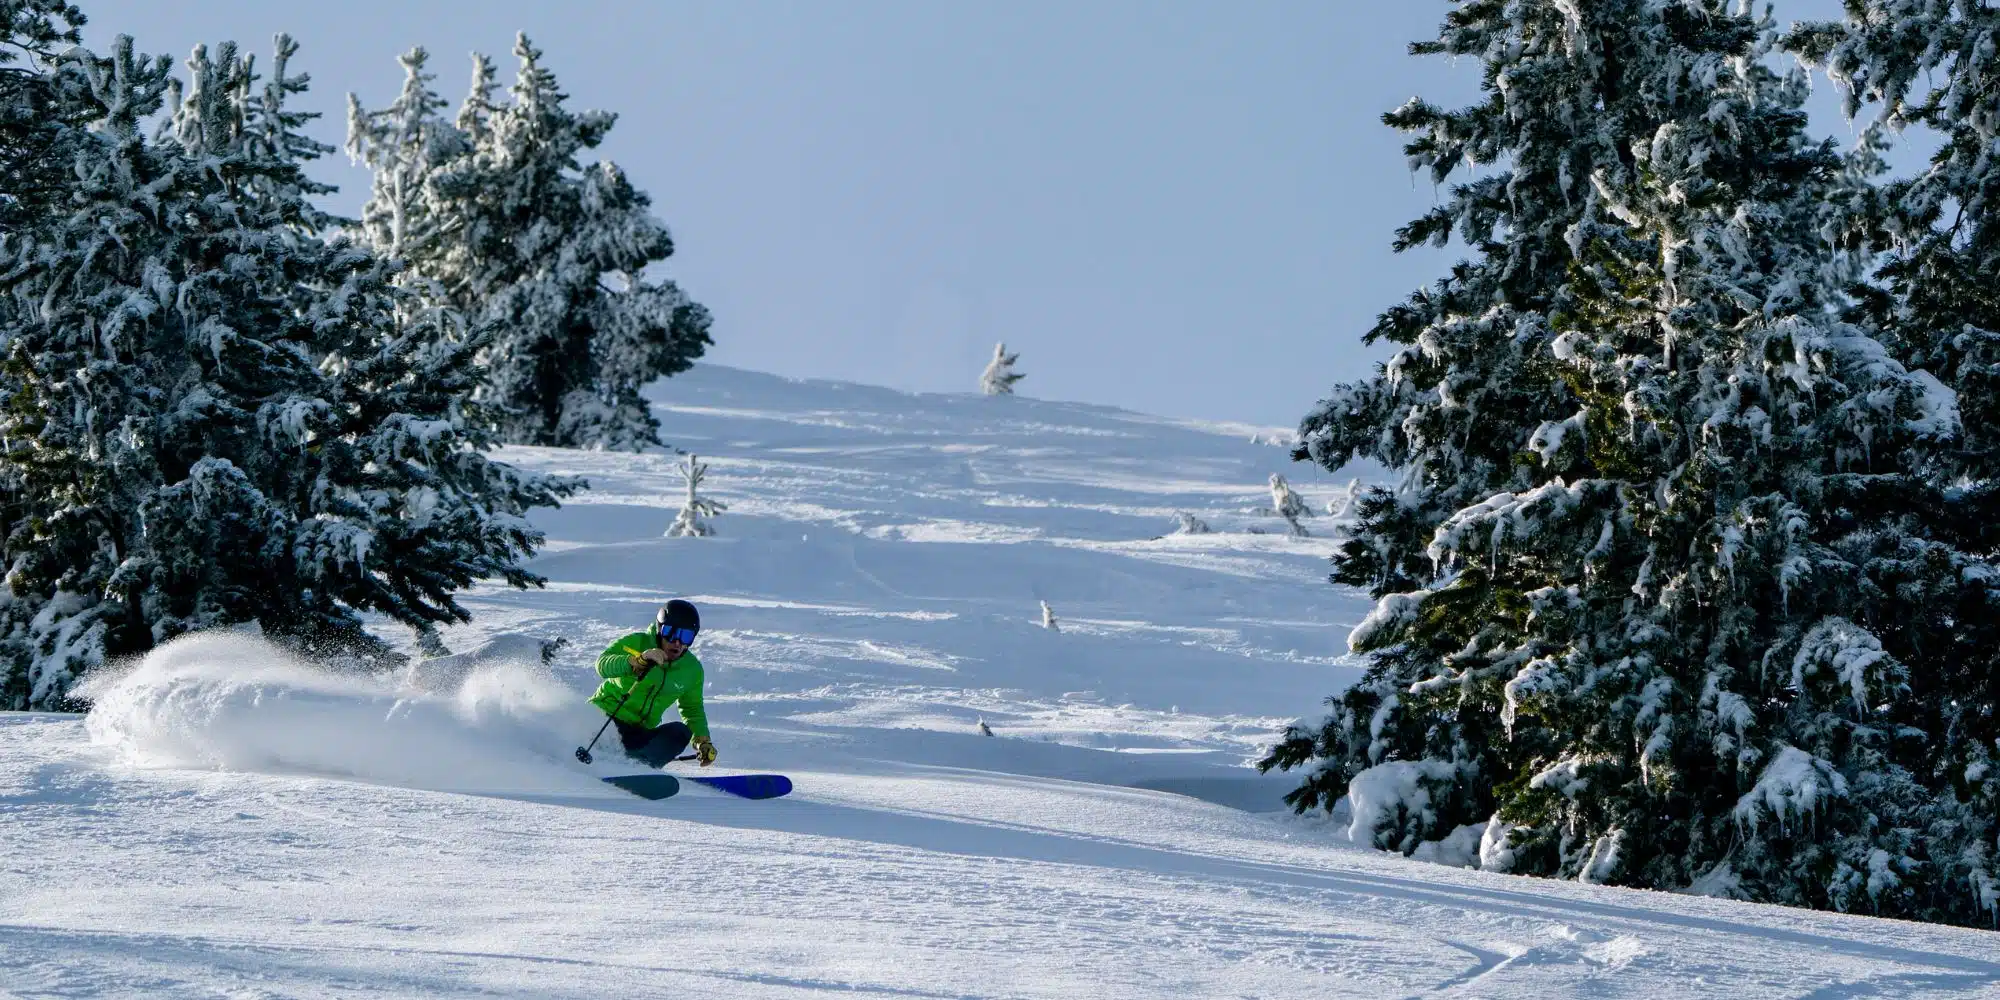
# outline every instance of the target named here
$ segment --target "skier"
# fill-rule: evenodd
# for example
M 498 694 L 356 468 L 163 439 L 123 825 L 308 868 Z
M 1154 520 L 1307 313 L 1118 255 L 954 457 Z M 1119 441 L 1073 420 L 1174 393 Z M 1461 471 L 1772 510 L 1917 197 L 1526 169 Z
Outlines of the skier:
M 702 701 L 704 675 L 701 663 L 689 649 L 701 627 L 695 605 L 676 598 L 661 608 L 648 631 L 632 633 L 612 643 L 598 659 L 596 670 L 605 679 L 590 701 L 611 717 L 629 757 L 659 768 L 674 759 L 693 741 L 701 767 L 710 766 L 716 758 Z M 660 724 L 667 707 L 676 705 L 682 720 Z

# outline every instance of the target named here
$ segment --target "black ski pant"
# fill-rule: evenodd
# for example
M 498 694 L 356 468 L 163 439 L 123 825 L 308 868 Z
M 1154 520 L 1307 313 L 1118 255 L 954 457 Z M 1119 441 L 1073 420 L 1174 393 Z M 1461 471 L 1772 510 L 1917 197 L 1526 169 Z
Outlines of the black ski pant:
M 685 723 L 680 721 L 669 722 L 652 729 L 621 720 L 613 720 L 627 756 L 654 767 L 660 767 L 672 761 L 686 749 L 691 739 L 691 731 Z

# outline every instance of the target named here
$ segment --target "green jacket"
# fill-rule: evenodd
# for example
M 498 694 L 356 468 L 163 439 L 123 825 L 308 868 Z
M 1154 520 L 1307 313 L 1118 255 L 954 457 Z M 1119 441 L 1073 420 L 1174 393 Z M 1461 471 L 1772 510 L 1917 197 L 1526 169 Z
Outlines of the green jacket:
M 650 728 L 658 727 L 667 708 L 678 704 L 679 713 L 696 737 L 709 738 L 709 730 L 702 699 L 704 680 L 703 666 L 691 651 L 684 652 L 676 661 L 650 668 L 643 677 L 635 677 L 631 659 L 656 646 L 653 632 L 635 632 L 612 643 L 597 660 L 596 670 L 604 680 L 590 701 L 616 719 Z

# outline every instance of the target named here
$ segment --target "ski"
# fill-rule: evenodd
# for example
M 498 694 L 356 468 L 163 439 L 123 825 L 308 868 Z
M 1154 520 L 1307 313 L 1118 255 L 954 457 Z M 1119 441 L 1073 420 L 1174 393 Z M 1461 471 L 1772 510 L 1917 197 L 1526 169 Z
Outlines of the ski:
M 674 796 L 679 790 L 679 781 L 674 776 L 657 773 L 603 777 L 603 781 L 640 797 L 651 800 L 659 800 Z
M 691 781 L 748 799 L 765 799 L 778 797 L 788 794 L 793 788 L 790 778 L 779 774 L 747 774 L 743 775 L 708 776 L 686 776 L 683 780 Z

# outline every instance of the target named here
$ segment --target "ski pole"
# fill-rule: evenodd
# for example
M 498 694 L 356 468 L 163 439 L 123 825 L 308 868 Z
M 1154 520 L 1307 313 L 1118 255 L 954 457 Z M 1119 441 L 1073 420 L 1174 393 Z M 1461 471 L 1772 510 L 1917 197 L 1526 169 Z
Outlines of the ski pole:
M 625 703 L 637 689 L 638 685 L 636 680 L 632 687 L 607 716 L 606 722 L 599 729 L 587 746 L 578 747 L 575 752 L 575 757 L 582 763 L 590 765 L 593 761 L 590 751 L 614 719 L 617 711 L 621 709 Z

